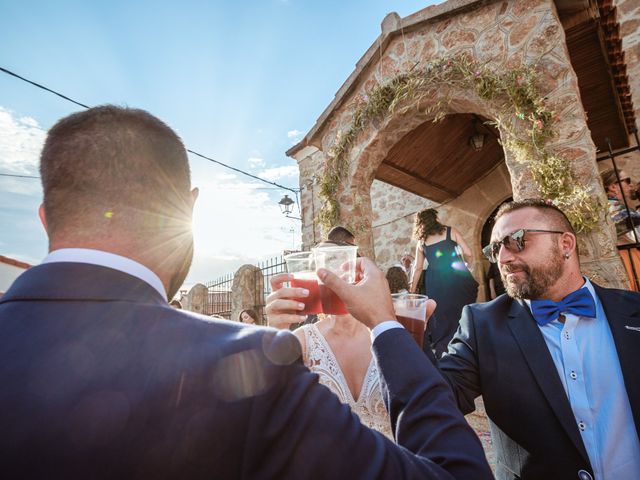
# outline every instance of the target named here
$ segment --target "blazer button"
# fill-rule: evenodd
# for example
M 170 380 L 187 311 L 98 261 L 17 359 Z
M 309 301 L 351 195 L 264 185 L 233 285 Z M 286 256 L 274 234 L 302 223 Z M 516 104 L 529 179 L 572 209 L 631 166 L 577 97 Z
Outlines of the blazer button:
M 591 474 L 588 471 L 584 470 L 579 470 L 578 472 L 578 476 L 579 480 L 593 480 L 593 478 Z

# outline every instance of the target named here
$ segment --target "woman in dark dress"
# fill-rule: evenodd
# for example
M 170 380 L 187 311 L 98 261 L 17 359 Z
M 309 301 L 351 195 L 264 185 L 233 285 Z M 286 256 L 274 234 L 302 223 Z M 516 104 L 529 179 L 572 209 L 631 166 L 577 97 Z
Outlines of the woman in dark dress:
M 437 302 L 436 312 L 430 318 L 426 333 L 431 338 L 425 338 L 425 347 L 429 344 L 438 359 L 447 350 L 447 346 L 457 329 L 463 306 L 476 302 L 478 284 L 469 271 L 463 257 L 471 261 L 471 251 L 459 232 L 454 228 L 439 223 L 436 210 L 429 208 L 416 213 L 413 238 L 417 240 L 416 251 L 416 268 L 413 275 L 411 286 L 412 292 L 425 294 Z M 423 291 L 415 292 L 422 269 L 420 269 L 426 259 L 428 267 L 425 273 L 425 287 Z

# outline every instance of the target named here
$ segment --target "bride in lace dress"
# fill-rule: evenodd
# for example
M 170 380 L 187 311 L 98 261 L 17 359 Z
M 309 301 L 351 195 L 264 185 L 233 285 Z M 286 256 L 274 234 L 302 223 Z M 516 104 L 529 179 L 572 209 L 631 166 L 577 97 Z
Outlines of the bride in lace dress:
M 393 439 L 391 428 L 390 419 L 383 402 L 377 366 L 372 354 L 370 332 L 365 326 L 350 315 L 325 315 L 323 319 L 313 324 L 304 325 L 294 331 L 302 346 L 304 364 L 312 371 L 319 375 L 319 382 L 327 387 L 333 392 L 358 415 L 362 423 Z

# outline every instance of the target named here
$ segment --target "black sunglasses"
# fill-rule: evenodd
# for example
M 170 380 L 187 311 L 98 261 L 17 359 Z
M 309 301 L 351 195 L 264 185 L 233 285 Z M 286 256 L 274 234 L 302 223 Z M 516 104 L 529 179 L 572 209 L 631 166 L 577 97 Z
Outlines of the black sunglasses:
M 519 229 L 504 237 L 502 240 L 495 241 L 484 247 L 482 251 L 486 258 L 492 263 L 497 263 L 500 250 L 503 244 L 510 252 L 515 253 L 523 251 L 525 247 L 525 233 L 550 233 L 561 234 L 566 232 L 559 231 L 532 229 Z

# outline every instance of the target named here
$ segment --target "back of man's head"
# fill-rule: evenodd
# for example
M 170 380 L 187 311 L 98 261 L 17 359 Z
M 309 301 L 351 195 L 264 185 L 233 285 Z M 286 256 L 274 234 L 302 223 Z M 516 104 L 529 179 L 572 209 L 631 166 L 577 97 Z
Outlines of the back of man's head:
M 190 176 L 186 152 L 180 138 L 162 121 L 142 110 L 106 105 L 73 114 L 56 123 L 49 132 L 41 156 L 40 170 L 44 193 L 44 210 L 50 242 L 64 238 L 67 245 L 70 238 L 81 243 L 83 239 L 112 238 L 127 239 L 142 243 L 177 234 L 190 222 L 191 209 Z
M 340 226 L 336 226 L 331 229 L 328 234 L 327 238 L 330 242 L 353 245 L 355 244 L 355 237 L 349 230 L 344 227 Z

